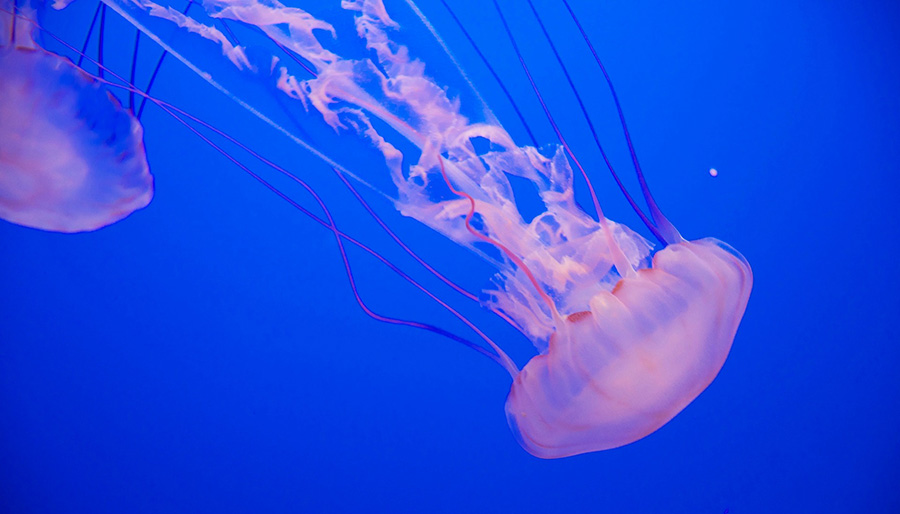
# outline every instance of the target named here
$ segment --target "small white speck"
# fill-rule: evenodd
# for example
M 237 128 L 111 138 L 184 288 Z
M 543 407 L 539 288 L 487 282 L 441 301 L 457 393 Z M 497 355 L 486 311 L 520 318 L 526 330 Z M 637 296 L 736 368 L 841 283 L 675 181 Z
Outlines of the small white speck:
M 709 171 L 709 175 L 712 177 L 717 177 L 718 175 L 718 170 L 715 168 L 710 168 Z

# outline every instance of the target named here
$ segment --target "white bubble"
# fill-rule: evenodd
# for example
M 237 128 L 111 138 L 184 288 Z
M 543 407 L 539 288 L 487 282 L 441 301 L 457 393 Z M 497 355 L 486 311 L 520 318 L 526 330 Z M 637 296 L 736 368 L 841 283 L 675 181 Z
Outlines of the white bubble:
M 718 170 L 715 168 L 710 168 L 709 171 L 709 175 L 713 177 L 716 177 L 718 174 Z

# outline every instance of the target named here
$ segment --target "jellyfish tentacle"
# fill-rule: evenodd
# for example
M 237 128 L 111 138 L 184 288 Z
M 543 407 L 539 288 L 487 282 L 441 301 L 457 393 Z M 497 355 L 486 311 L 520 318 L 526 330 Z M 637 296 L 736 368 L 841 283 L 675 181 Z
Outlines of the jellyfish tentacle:
M 16 37 L 16 23 L 18 16 L 18 8 L 16 0 L 13 0 L 13 7 L 11 19 L 10 38 L 10 46 L 14 46 Z
M 78 53 L 79 56 L 75 66 L 81 67 L 86 54 L 89 43 L 98 20 L 103 3 L 99 0 L 93 15 L 92 20 L 89 26 L 82 45 L 81 49 Z
M 437 300 L 435 296 L 393 264 L 366 245 L 340 231 L 334 221 L 325 203 L 311 187 L 294 175 L 278 167 L 276 169 L 304 187 L 315 200 L 326 215 L 327 221 L 323 220 L 305 208 L 257 174 L 252 171 L 204 136 L 194 131 L 202 139 L 267 188 L 312 219 L 333 232 L 352 292 L 357 303 L 367 315 L 377 321 L 427 330 L 461 343 L 492 360 L 502 367 L 513 373 L 501 356 L 489 352 L 480 346 L 448 331 L 427 323 L 384 316 L 372 311 L 361 297 L 350 263 L 343 244 L 343 238 L 354 244 L 379 260 L 430 297 Z M 271 162 L 264 161 L 267 165 L 275 167 Z M 446 304 L 438 300 L 441 305 L 449 309 Z M 457 314 L 454 310 L 450 309 L 452 313 Z
M 297 53 L 269 35 L 257 26 L 252 26 L 256 31 L 266 38 L 283 52 L 289 58 L 307 72 L 315 78 L 320 74 L 303 61 Z M 223 28 L 226 34 L 239 46 L 240 42 L 228 23 L 226 19 L 218 18 L 216 20 Z
M 237 37 L 231 29 L 229 25 L 225 19 L 218 19 L 216 20 L 224 30 L 227 36 L 231 38 L 231 39 L 236 45 L 240 45 L 240 42 Z
M 476 201 L 472 196 L 454 185 L 451 181 L 447 172 L 444 159 L 437 151 L 435 155 L 438 161 L 442 178 L 450 190 L 455 194 L 464 198 L 469 202 L 470 206 L 464 220 L 467 231 L 477 238 L 496 247 L 524 272 L 538 294 L 547 304 L 554 320 L 559 319 L 559 314 L 553 301 L 542 288 L 532 272 L 522 259 L 501 242 L 477 231 L 471 226 L 471 220 L 476 211 Z M 418 146 L 426 153 L 431 145 L 427 139 L 406 122 L 384 108 L 379 104 L 374 104 L 358 98 L 354 98 L 353 102 L 389 124 L 403 134 L 409 140 Z M 607 239 L 616 243 L 607 229 L 606 234 Z M 623 254 L 622 258 L 633 272 Z M 606 219 L 601 217 L 601 227 Z
M 505 31 L 511 43 L 526 76 L 541 105 L 543 110 L 559 140 L 569 157 L 575 164 L 586 181 L 600 225 L 612 255 L 615 266 L 621 276 L 634 276 L 635 268 L 629 262 L 621 248 L 613 237 L 608 223 L 604 215 L 595 191 L 589 178 L 583 167 L 568 144 L 550 112 L 536 83 L 533 78 L 508 24 L 497 0 L 492 0 L 500 18 Z
M 463 288 L 436 270 L 404 243 L 394 231 L 390 229 L 382 219 L 362 197 L 359 193 L 339 170 L 334 169 L 336 174 L 367 212 L 390 237 L 408 254 L 421 265 L 440 280 L 459 293 L 467 298 L 474 301 L 478 301 L 477 297 L 472 293 Z
M 358 304 L 369 317 L 381 322 L 407 326 L 427 330 L 461 343 L 466 346 L 489 358 L 499 365 L 505 368 L 505 364 L 498 355 L 492 354 L 483 348 L 467 340 L 448 331 L 427 323 L 383 316 L 372 311 L 366 304 L 360 295 L 342 239 L 344 235 L 338 228 L 326 204 L 311 186 L 298 178 L 294 178 L 315 200 L 325 214 L 328 221 L 328 228 L 333 232 L 351 289 Z M 333 170 L 340 175 L 337 169 Z
M 277 47 L 296 63 L 309 73 L 315 78 L 318 77 L 318 73 L 307 64 L 300 59 L 293 51 L 286 47 L 281 43 L 271 38 L 269 38 Z
M 365 304 L 358 292 L 347 257 L 339 241 L 340 249 L 351 288 L 359 304 L 366 314 L 379 321 L 428 330 L 462 343 L 467 346 L 490 358 L 506 369 L 514 377 L 518 372 L 518 368 L 498 345 L 466 318 L 404 272 L 397 266 L 363 243 L 338 230 L 327 207 L 315 191 L 300 178 L 261 156 L 251 149 L 210 125 L 181 111 L 181 115 L 186 115 L 194 121 L 207 127 L 249 153 L 262 162 L 299 184 L 314 198 L 329 218 L 329 223 L 321 219 L 269 183 L 187 124 L 187 126 L 205 141 L 253 178 L 287 202 L 318 223 L 332 230 L 339 239 L 343 238 L 370 254 L 412 285 L 417 288 L 467 325 L 481 337 L 495 350 L 496 354 L 489 353 L 483 348 L 463 338 L 438 327 L 420 322 L 382 316 L 370 310 Z M 165 105 L 166 110 L 175 108 L 170 105 Z
M 596 50 L 579 20 L 567 0 L 562 1 L 592 54 L 606 81 L 618 113 L 620 121 L 632 161 L 644 199 L 648 206 L 651 216 L 658 228 L 666 244 L 670 244 L 685 241 L 674 226 L 662 213 L 652 195 L 639 162 L 620 102 L 612 81 Z
M 98 77 L 103 78 L 104 74 L 104 68 L 103 64 L 104 60 L 104 44 L 106 12 L 107 12 L 106 4 L 101 4 L 101 10 L 99 26 L 97 57 L 97 62 L 99 63 L 98 72 Z
M 165 42 L 161 37 L 135 17 L 147 15 L 141 9 L 150 8 L 145 6 L 126 2 L 126 0 L 102 0 L 127 21 L 136 27 L 166 50 L 166 55 L 170 55 L 177 59 L 203 80 L 257 118 L 312 154 L 330 166 L 338 168 L 356 181 L 389 200 L 393 200 L 390 196 L 361 177 L 342 166 L 333 159 L 262 112 L 219 82 L 190 59 Z M 156 68 L 162 63 L 160 59 Z M 154 5 L 152 2 L 145 2 Z
M 439 0 L 443 5 L 479 57 L 499 86 L 511 105 L 529 137 L 534 147 L 539 147 L 540 145 L 519 107 L 517 102 L 513 98 L 507 87 L 487 58 L 483 53 L 461 21 L 445 0 Z
M 130 67 L 130 83 L 133 84 L 136 82 L 136 77 L 137 61 L 141 31 L 135 29 L 135 38 L 133 46 L 131 66 Z M 135 113 L 135 96 L 134 92 L 129 91 L 129 108 L 132 113 Z
M 34 12 L 34 8 L 31 4 L 31 0 L 21 0 L 22 5 L 18 5 L 20 0 L 0 0 L 0 19 L 3 25 L 0 29 L 2 32 L 2 38 L 0 38 L 0 48 L 8 46 L 14 49 L 36 49 L 40 47 L 34 39 L 34 35 L 30 25 L 27 20 L 29 15 Z M 6 26 L 7 17 L 9 20 L 9 27 Z
M 335 169 L 334 171 L 357 200 L 386 233 L 409 255 L 418 263 L 437 278 L 465 297 L 476 302 L 480 302 L 477 297 L 454 282 L 435 269 L 410 248 L 378 215 L 340 171 Z M 522 328 L 515 320 L 500 310 L 492 306 L 487 306 L 490 310 L 517 330 L 521 332 Z
M 454 54 L 431 22 L 427 18 L 423 12 L 419 9 L 414 0 L 406 0 L 407 5 L 410 7 L 435 40 L 441 47 L 470 89 L 477 98 L 482 107 L 486 119 L 499 124 L 499 121 L 479 91 L 471 80 L 468 74 L 459 62 Z
M 508 356 L 485 334 L 470 321 L 384 257 L 363 243 L 340 231 L 334 223 L 325 204 L 312 188 L 298 177 L 263 157 L 225 133 L 173 106 L 152 98 L 150 100 L 183 124 L 205 142 L 254 179 L 312 220 L 333 231 L 337 239 L 351 288 L 357 302 L 367 315 L 379 321 L 427 330 L 444 336 L 461 343 L 494 361 L 503 368 L 514 378 L 518 372 L 518 368 Z M 341 239 L 347 240 L 381 262 L 394 272 L 459 319 L 483 339 L 496 351 L 495 355 L 468 340 L 443 329 L 426 323 L 383 316 L 370 310 L 359 294 Z M 238 160 L 178 116 L 176 112 L 216 133 L 250 154 L 268 166 L 296 182 L 314 197 L 330 221 L 323 220 L 281 191 Z
M 318 223 L 333 231 L 337 237 L 345 239 L 371 255 L 388 267 L 402 278 L 418 289 L 464 323 L 491 346 L 497 355 L 491 354 L 477 345 L 458 336 L 449 337 L 487 356 L 502 366 L 514 378 L 518 373 L 518 367 L 499 346 L 465 317 L 412 278 L 393 263 L 363 243 L 338 230 L 332 219 L 330 224 L 318 217 L 257 174 L 177 116 L 173 116 L 190 130 L 261 184 L 304 214 Z M 260 155 L 250 148 L 212 126 L 168 104 L 151 98 L 153 102 L 157 104 L 172 115 L 172 109 L 211 130 L 248 153 L 265 164 L 297 183 L 307 191 L 317 202 L 330 220 L 330 213 L 324 203 L 312 187 L 295 175 Z M 443 335 L 446 331 L 428 324 L 377 315 L 366 306 L 358 294 L 349 265 L 341 244 L 341 249 L 351 286 L 359 304 L 368 315 L 380 321 L 425 329 Z
M 667 243 L 656 227 L 640 208 L 627 190 L 613 166 L 600 140 L 592 120 L 588 113 L 581 96 L 575 84 L 542 19 L 531 0 L 528 1 L 529 6 L 563 73 L 575 97 L 581 111 L 603 160 L 617 185 L 631 207 L 651 233 L 662 243 Z
M 345 175 L 337 168 L 332 169 L 345 186 L 376 223 L 410 256 L 430 273 L 454 290 L 470 300 L 477 302 L 479 301 L 477 297 L 439 272 L 431 266 L 400 239 L 398 235 L 381 219 L 359 192 L 347 179 Z M 317 73 L 309 68 L 295 53 L 276 40 L 265 36 L 290 58 L 316 78 Z M 515 327 L 517 326 L 512 319 L 501 312 L 493 310 L 496 314 Z M 220 23 L 236 42 L 237 40 L 223 18 Z M 305 133 L 297 120 L 289 114 L 289 117 L 297 129 Z M 412 1 L 407 0 L 413 9 L 418 9 Z M 281 104 L 282 98 L 276 95 L 275 99 Z M 316 144 L 312 137 L 308 136 L 309 142 Z M 440 37 L 434 31 L 435 37 Z M 451 338 L 458 337 L 451 334 Z M 435 30 L 430 26 L 430 30 Z
M 149 94 L 156 80 L 161 68 L 163 62 L 165 58 L 169 53 L 165 46 L 161 45 L 163 47 L 163 51 L 157 61 L 146 87 L 144 91 Z M 136 117 L 140 120 L 147 101 L 147 97 L 143 97 L 137 112 Z M 189 0 L 183 10 L 181 11 L 183 15 L 187 15 L 188 12 L 193 4 L 193 0 Z M 135 26 L 139 32 L 143 32 L 140 26 L 135 25 Z M 114 5 L 113 10 L 118 10 Z M 99 0 L 102 2 L 105 0 Z
M 455 194 L 463 197 L 468 201 L 470 206 L 465 218 L 465 225 L 467 230 L 477 238 L 494 246 L 500 250 L 520 269 L 524 272 L 535 289 L 541 298 L 547 305 L 554 320 L 560 319 L 555 303 L 543 289 L 533 273 L 520 257 L 510 250 L 507 246 L 493 238 L 475 230 L 471 225 L 471 220 L 476 210 L 476 203 L 474 198 L 466 192 L 456 188 L 451 182 L 445 168 L 443 157 L 438 154 L 437 158 L 439 162 L 441 174 L 449 189 Z

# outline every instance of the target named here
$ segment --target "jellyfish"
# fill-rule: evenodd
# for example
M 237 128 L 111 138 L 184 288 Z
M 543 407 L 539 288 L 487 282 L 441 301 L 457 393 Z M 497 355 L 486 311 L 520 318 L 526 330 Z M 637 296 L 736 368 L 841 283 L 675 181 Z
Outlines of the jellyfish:
M 638 207 L 609 162 L 605 161 L 626 199 L 660 244 L 659 248 L 629 227 L 606 218 L 588 174 L 565 139 L 521 55 L 498 1 L 492 3 L 558 140 L 544 145 L 517 143 L 496 116 L 423 11 L 411 0 L 390 6 L 411 11 L 452 63 L 465 94 L 454 95 L 432 75 L 413 47 L 402 42 L 404 31 L 381 0 L 342 0 L 339 15 L 352 22 L 352 31 L 327 21 L 318 2 L 292 8 L 274 0 L 206 0 L 177 7 L 146 0 L 102 0 L 110 7 L 221 93 L 313 155 L 343 179 L 362 184 L 386 196 L 402 215 L 415 219 L 495 265 L 496 273 L 480 296 L 460 291 L 513 326 L 533 343 L 537 353 L 520 369 L 494 340 L 470 324 L 487 347 L 479 349 L 500 364 L 513 379 L 504 410 L 515 439 L 532 455 L 550 459 L 615 448 L 641 439 L 665 425 L 711 384 L 727 358 L 752 289 L 752 269 L 738 251 L 715 239 L 685 240 L 656 204 L 642 172 L 617 98 L 613 94 L 648 214 Z M 510 178 L 528 181 L 538 193 L 543 211 L 526 219 L 517 203 Z M 294 121 L 298 119 L 327 128 L 343 142 L 339 149 L 326 147 Z M 379 156 L 361 168 L 341 163 L 350 144 Z M 583 177 L 593 203 L 585 209 L 574 197 L 575 176 Z M 339 241 L 356 242 L 336 227 L 328 214 L 328 221 L 317 220 L 334 231 Z M 568 3 L 562 2 L 596 58 L 596 53 Z M 376 173 L 388 176 L 392 191 L 373 185 Z M 276 103 L 245 95 L 260 89 Z M 438 1 L 456 19 L 448 0 Z M 303 178 L 277 168 L 302 184 Z M 526 2 L 535 16 L 540 16 L 530 0 Z M 167 112 L 184 115 L 161 103 Z M 427 270 L 444 277 L 420 260 Z
M 29 6 L 17 7 L 13 0 L 4 0 L 0 5 L 0 152 L 0 218 L 19 225 L 51 231 L 71 233 L 95 230 L 118 221 L 148 204 L 153 196 L 153 182 L 143 144 L 141 125 L 98 80 L 66 58 L 42 49 L 32 37 L 33 25 L 14 13 L 22 9 L 27 17 Z

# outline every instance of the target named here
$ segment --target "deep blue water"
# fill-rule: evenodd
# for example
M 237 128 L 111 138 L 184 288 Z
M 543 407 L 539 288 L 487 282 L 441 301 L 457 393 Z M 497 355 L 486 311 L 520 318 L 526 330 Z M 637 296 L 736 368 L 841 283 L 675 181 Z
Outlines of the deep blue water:
M 144 116 L 145 142 L 158 189 L 151 206 L 112 226 L 89 234 L 63 235 L 0 224 L 0 513 L 263 512 L 664 512 L 669 513 L 900 512 L 900 356 L 897 186 L 900 163 L 900 15 L 892 2 L 855 2 L 839 5 L 791 0 L 740 5 L 717 2 L 573 2 L 613 76 L 651 186 L 668 216 L 688 238 L 715 236 L 742 251 L 753 267 L 756 285 L 729 359 L 710 388 L 661 430 L 627 447 L 554 461 L 537 460 L 521 449 L 508 430 L 502 407 L 510 379 L 496 364 L 439 335 L 380 323 L 365 316 L 353 299 L 331 235 L 270 193 L 162 112 L 150 106 Z M 257 124 L 173 60 L 165 61 L 155 94 L 211 120 L 305 176 L 316 177 L 341 226 L 414 271 L 340 187 L 327 181 L 328 169 Z M 608 178 L 560 74 L 523 3 L 504 1 L 543 87 L 575 147 L 599 182 L 608 217 L 639 226 Z M 538 1 L 616 161 L 626 170 L 627 155 L 604 83 L 559 5 Z M 366 255 L 349 252 L 365 300 L 381 313 L 426 321 L 472 338 L 465 328 Z M 554 139 L 491 10 L 473 1 L 454 1 L 544 143 Z M 489 269 L 483 261 L 392 210 L 374 195 L 372 204 L 431 263 L 473 290 L 487 285 Z M 515 137 L 525 136 L 500 91 L 437 2 L 422 0 L 422 6 Z M 524 364 L 533 352 L 527 340 L 495 319 L 437 287 Z M 80 0 L 47 23 L 80 43 L 94 4 Z M 134 34 L 110 13 L 109 39 L 130 46 Z M 390 11 L 414 26 L 403 1 L 387 0 Z M 143 70 L 155 62 L 148 41 Z

